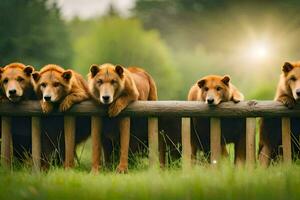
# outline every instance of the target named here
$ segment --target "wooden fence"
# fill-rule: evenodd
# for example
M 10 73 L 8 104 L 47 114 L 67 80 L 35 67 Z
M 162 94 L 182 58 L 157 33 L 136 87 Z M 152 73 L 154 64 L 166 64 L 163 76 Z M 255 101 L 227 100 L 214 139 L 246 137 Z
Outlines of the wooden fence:
M 291 154 L 290 117 L 300 116 L 300 106 L 293 109 L 288 109 L 280 103 L 271 101 L 247 101 L 236 104 L 230 102 L 221 104 L 215 107 L 210 107 L 202 102 L 180 101 L 138 101 L 128 106 L 119 116 L 139 116 L 148 117 L 149 159 L 151 165 L 158 165 L 158 121 L 157 117 L 164 116 L 182 117 L 182 146 L 183 166 L 189 166 L 191 162 L 191 141 L 190 136 L 191 132 L 190 117 L 194 117 L 198 116 L 211 118 L 211 161 L 219 161 L 221 152 L 221 135 L 220 118 L 227 117 L 246 117 L 246 163 L 253 164 L 256 160 L 255 145 L 256 123 L 256 117 L 282 117 L 282 122 L 283 156 L 285 162 L 291 163 Z M 39 170 L 41 165 L 41 145 L 40 116 L 43 115 L 41 111 L 39 102 L 35 101 L 26 101 L 18 104 L 13 104 L 9 102 L 2 102 L 0 105 L 0 114 L 2 117 L 2 132 L 1 161 L 2 165 L 10 167 L 11 163 L 11 134 L 10 136 L 11 122 L 10 117 L 15 116 L 32 116 L 32 156 L 34 169 Z M 68 112 L 64 113 L 65 118 L 64 122 L 65 130 L 65 168 L 74 167 L 75 125 L 75 116 L 92 116 L 91 124 L 92 150 L 92 160 L 93 170 L 98 170 L 100 163 L 100 150 L 101 144 L 100 140 L 102 123 L 101 117 L 107 116 L 107 110 L 95 103 L 90 101 L 87 101 L 73 106 Z M 55 112 L 50 115 L 62 115 L 62 113 Z

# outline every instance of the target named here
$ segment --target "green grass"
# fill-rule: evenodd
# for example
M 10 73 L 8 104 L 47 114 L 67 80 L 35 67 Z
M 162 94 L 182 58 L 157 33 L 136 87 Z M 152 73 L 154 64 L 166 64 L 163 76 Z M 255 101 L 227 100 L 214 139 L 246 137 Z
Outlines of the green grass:
M 205 166 L 199 166 L 187 171 L 183 171 L 179 169 L 157 170 L 141 170 L 133 169 L 127 174 L 117 174 L 111 171 L 101 172 L 97 175 L 91 173 L 87 170 L 77 169 L 70 170 L 56 169 L 52 169 L 48 172 L 34 173 L 27 169 L 20 169 L 12 172 L 0 169 L 0 199 L 97 199 L 201 199 L 295 199 L 299 199 L 300 195 L 300 166 L 296 165 L 289 166 L 279 165 L 273 166 L 268 169 L 254 168 L 256 169 L 237 168 L 228 163 L 216 168 Z
M 198 164 L 189 170 L 183 171 L 180 167 L 180 161 L 174 161 L 169 164 L 169 168 L 164 170 L 158 169 L 148 169 L 148 159 L 144 156 L 136 156 L 130 155 L 129 174 L 116 174 L 115 169 L 118 163 L 117 158 L 111 167 L 102 169 L 97 175 L 90 173 L 91 163 L 91 147 L 90 140 L 85 144 L 81 145 L 77 150 L 77 154 L 80 160 L 80 165 L 76 165 L 75 169 L 67 170 L 54 166 L 47 172 L 33 173 L 29 164 L 21 166 L 15 164 L 13 170 L 10 171 L 0 168 L 0 199 L 49 199 L 53 200 L 66 199 L 144 199 L 153 199 L 157 200 L 162 199 L 216 199 L 221 200 L 226 199 L 230 200 L 235 199 L 241 200 L 266 199 L 300 199 L 300 160 L 292 165 L 284 165 L 280 163 L 272 163 L 275 164 L 267 169 L 260 168 L 258 165 L 254 168 L 238 167 L 233 166 L 233 146 L 229 144 L 228 149 L 231 156 L 216 167 L 212 167 L 207 163 Z

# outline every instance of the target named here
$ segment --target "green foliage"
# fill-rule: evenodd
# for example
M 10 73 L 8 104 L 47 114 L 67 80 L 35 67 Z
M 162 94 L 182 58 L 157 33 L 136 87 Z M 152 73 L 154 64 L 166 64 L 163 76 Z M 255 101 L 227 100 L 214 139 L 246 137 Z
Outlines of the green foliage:
M 40 66 L 49 63 L 55 63 L 63 65 L 69 65 L 71 60 L 72 51 L 66 28 L 63 20 L 61 19 L 59 10 L 55 4 L 50 4 L 45 0 L 0 0 L 0 7 L 0 65 L 4 65 L 16 61 L 22 62 L 36 66 Z
M 73 68 L 83 74 L 87 74 L 90 65 L 94 63 L 102 64 L 107 62 L 117 64 L 121 64 L 125 66 L 138 66 L 143 68 L 151 74 L 157 83 L 159 99 L 163 99 L 176 97 L 178 94 L 180 83 L 179 76 L 169 53 L 168 49 L 161 39 L 156 31 L 145 31 L 138 19 L 123 19 L 116 17 L 103 18 L 105 19 L 95 20 L 89 27 L 87 31 L 78 37 L 74 37 L 74 46 L 75 52 Z M 85 26 L 84 21 L 82 25 L 77 21 L 71 25 L 71 29 L 78 30 L 78 26 Z

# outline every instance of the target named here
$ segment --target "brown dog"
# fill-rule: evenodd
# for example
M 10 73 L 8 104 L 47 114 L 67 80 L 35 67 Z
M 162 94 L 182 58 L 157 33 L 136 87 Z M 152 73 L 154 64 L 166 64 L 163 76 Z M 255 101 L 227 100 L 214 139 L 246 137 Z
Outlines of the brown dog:
M 260 163 L 264 166 L 268 166 L 271 160 L 277 158 L 280 153 L 279 147 L 282 143 L 281 132 L 282 128 L 281 123 L 281 118 L 261 118 L 260 131 L 259 153 L 259 157 Z M 282 72 L 277 88 L 276 94 L 274 100 L 282 103 L 289 108 L 293 108 L 295 104 L 299 101 L 300 97 L 300 62 L 291 63 L 286 61 L 282 68 Z M 300 154 L 299 147 L 300 125 L 300 118 L 290 118 L 291 122 L 291 128 L 292 138 L 297 141 L 292 143 L 292 152 L 293 158 L 299 158 Z
M 239 92 L 235 86 L 230 83 L 230 76 L 222 76 L 210 75 L 205 77 L 204 77 L 195 83 L 191 88 L 188 95 L 188 101 L 200 101 L 204 102 L 210 106 L 216 106 L 223 102 L 232 101 L 236 103 L 242 101 L 244 98 L 243 94 Z M 222 149 L 222 154 L 227 156 L 226 143 L 235 143 L 235 163 L 244 162 L 246 154 L 245 151 L 245 119 L 222 118 L 221 121 Z M 195 159 L 197 151 L 200 149 L 204 151 L 205 155 L 210 156 L 210 119 L 203 117 L 192 118 L 192 126 L 193 126 L 191 138 L 192 148 L 192 158 Z
M 55 104 L 59 104 L 59 111 L 63 112 L 69 109 L 73 104 L 81 102 L 85 100 L 89 99 L 89 93 L 88 89 L 87 84 L 81 75 L 72 70 L 65 70 L 57 65 L 49 64 L 51 65 L 47 65 L 40 70 L 40 72 L 36 72 L 32 74 L 34 81 L 35 90 L 38 96 L 42 98 L 41 105 L 43 112 L 47 113 L 52 111 Z
M 32 100 L 36 99 L 30 79 L 31 74 L 35 69 L 31 66 L 26 66 L 21 63 L 11 63 L 2 68 L 0 68 L 1 84 L 2 91 L 6 98 L 13 103 L 17 103 L 24 100 Z M 12 132 L 13 150 L 13 154 L 19 161 L 23 161 L 31 152 L 31 117 L 12 117 L 12 126 L 11 134 Z
M 89 88 L 94 99 L 101 104 L 108 106 L 108 113 L 109 117 L 115 117 L 132 102 L 138 100 L 157 100 L 157 93 L 156 86 L 151 76 L 143 70 L 139 68 L 131 67 L 127 69 L 119 65 L 113 65 L 108 63 L 101 65 L 92 65 L 88 76 Z M 120 150 L 120 162 L 117 168 L 117 171 L 122 173 L 128 171 L 128 155 L 130 136 L 130 120 L 127 116 L 126 118 L 104 118 L 104 134 L 103 143 L 106 160 L 107 162 L 112 149 L 111 143 L 120 136 L 121 149 Z M 136 125 L 133 125 L 132 129 L 135 129 Z
M 31 74 L 34 70 L 35 69 L 31 66 L 25 66 L 24 64 L 20 63 L 11 63 L 2 68 L 0 68 L 1 80 L 1 84 L 3 91 L 5 94 L 6 98 L 12 102 L 17 102 L 24 99 L 28 100 L 29 99 L 33 99 L 36 97 L 35 96 L 31 82 Z
M 40 101 L 43 112 L 48 113 L 57 107 L 62 112 L 66 111 L 73 105 L 89 99 L 90 97 L 86 81 L 85 81 L 81 75 L 72 70 L 65 70 L 57 65 L 50 64 L 45 66 L 38 72 L 34 72 L 32 75 L 32 80 L 35 91 Z M 55 161 L 60 163 L 64 158 L 64 121 L 63 116 L 49 116 L 45 117 L 42 117 L 42 122 L 41 126 L 43 131 L 43 141 L 45 165 L 47 166 L 52 159 L 51 154 L 55 153 Z M 76 118 L 75 141 L 76 145 L 85 140 L 90 135 L 91 123 L 90 117 L 81 116 Z

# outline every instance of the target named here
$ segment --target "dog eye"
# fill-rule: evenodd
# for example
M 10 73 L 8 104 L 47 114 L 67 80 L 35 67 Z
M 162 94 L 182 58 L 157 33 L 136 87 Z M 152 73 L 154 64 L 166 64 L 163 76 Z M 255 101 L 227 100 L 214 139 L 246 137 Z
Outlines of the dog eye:
M 216 90 L 219 91 L 223 89 L 221 87 L 217 87 Z
M 57 87 L 61 84 L 59 82 L 55 82 L 54 84 L 53 82 L 53 87 Z
M 20 82 L 24 81 L 24 78 L 20 77 L 19 78 L 18 76 L 17 81 Z
M 41 83 L 41 87 L 45 88 L 47 85 L 46 83 Z
M 204 87 L 204 90 L 207 91 L 210 89 L 208 87 Z
M 114 84 L 118 82 L 115 80 L 111 80 L 111 84 Z
M 101 80 L 100 78 L 97 82 L 98 84 L 102 84 L 103 82 L 102 78 Z
M 3 80 L 3 83 L 6 84 L 8 83 L 8 79 L 7 78 Z
M 296 81 L 297 80 L 296 77 L 293 76 L 289 79 L 292 81 Z

